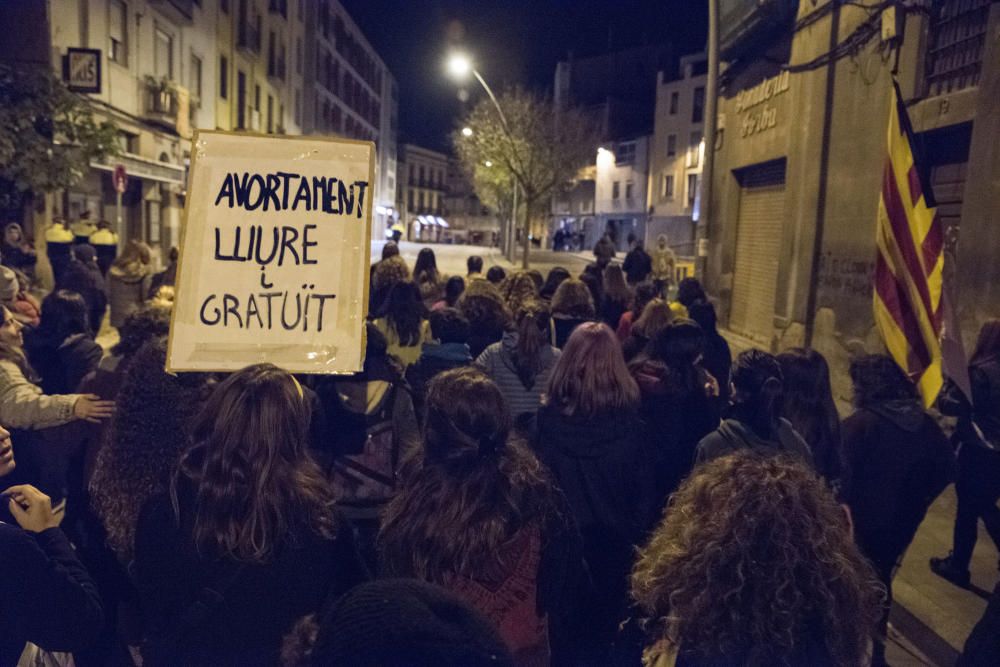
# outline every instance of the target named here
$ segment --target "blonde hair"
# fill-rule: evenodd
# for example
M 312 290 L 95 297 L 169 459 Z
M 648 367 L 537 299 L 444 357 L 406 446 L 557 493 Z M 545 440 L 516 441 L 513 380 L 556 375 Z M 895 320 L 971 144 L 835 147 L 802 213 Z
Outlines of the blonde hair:
M 646 305 L 632 329 L 637 334 L 651 340 L 656 334 L 665 329 L 675 320 L 674 313 L 667 302 L 663 299 L 657 298 Z

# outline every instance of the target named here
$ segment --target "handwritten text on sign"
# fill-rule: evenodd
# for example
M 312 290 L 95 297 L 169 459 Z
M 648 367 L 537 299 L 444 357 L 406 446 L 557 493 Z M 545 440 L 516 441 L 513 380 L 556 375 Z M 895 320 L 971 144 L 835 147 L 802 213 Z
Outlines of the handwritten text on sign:
M 297 372 L 348 372 L 360 369 L 369 241 L 372 147 L 367 143 L 256 137 L 201 132 L 203 151 L 194 166 L 180 272 L 177 308 L 171 336 L 171 366 L 180 370 L 180 353 L 187 353 L 188 369 L 236 369 L 257 361 L 270 361 Z

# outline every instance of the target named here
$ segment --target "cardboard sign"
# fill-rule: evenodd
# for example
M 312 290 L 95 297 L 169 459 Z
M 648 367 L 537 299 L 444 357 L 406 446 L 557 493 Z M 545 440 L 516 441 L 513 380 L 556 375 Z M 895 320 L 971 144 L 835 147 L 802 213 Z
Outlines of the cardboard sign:
M 364 356 L 375 151 L 373 142 L 197 131 L 193 140 L 193 150 L 166 367 L 171 371 L 234 371 L 254 363 L 269 362 L 295 373 L 351 373 L 362 369 Z

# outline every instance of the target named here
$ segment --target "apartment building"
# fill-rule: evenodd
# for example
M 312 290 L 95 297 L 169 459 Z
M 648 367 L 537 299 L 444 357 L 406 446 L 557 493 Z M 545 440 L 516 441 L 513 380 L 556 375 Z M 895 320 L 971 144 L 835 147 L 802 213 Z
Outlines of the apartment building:
M 442 153 L 411 144 L 403 144 L 401 148 L 400 160 L 399 199 L 398 207 L 401 213 L 400 219 L 407 228 L 407 239 L 417 241 L 437 241 L 448 236 L 449 224 L 444 218 L 444 199 L 447 191 L 446 184 L 446 177 L 448 170 L 448 157 Z

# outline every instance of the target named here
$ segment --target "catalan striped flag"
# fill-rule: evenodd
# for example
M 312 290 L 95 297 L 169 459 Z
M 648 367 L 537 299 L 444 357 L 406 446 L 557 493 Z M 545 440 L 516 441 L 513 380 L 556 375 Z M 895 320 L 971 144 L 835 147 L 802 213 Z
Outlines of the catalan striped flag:
M 915 159 L 912 128 L 898 86 L 894 81 L 892 103 L 889 116 L 887 154 L 884 165 L 877 223 L 877 255 L 875 271 L 874 316 L 879 331 L 891 355 L 917 386 L 926 407 L 933 404 L 943 384 L 941 339 L 942 321 L 943 265 L 944 261 L 942 224 L 936 214 L 930 190 L 923 181 Z

